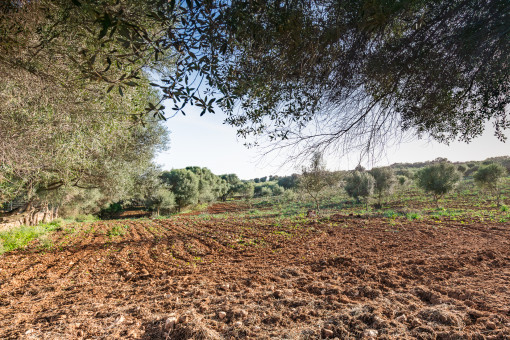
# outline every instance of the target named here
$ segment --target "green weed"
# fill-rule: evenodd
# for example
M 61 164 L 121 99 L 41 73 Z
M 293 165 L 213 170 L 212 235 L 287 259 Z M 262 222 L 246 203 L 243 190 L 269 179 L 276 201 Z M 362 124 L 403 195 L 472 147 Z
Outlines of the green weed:
M 5 232 L 0 232 L 0 254 L 17 249 L 25 247 L 28 244 L 33 240 L 50 233 L 60 228 L 60 224 L 57 222 L 50 222 L 52 223 L 41 224 L 34 226 L 21 226 Z M 47 241 L 42 241 L 46 244 L 49 244 L 49 240 Z
M 109 237 L 122 236 L 126 234 L 129 227 L 128 225 L 117 225 L 113 227 L 105 234 Z

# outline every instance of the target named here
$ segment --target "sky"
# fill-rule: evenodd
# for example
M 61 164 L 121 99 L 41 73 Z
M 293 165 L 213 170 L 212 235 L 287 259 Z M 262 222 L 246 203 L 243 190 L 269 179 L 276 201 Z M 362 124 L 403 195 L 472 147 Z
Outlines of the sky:
M 156 162 L 166 170 L 176 169 L 192 166 L 208 167 L 215 174 L 235 173 L 242 179 L 250 179 L 272 175 L 282 176 L 300 172 L 302 164 L 283 164 L 286 158 L 281 155 L 272 155 L 261 158 L 261 151 L 256 149 L 249 149 L 244 146 L 244 140 L 236 137 L 236 129 L 223 123 L 224 117 L 221 113 L 211 114 L 207 113 L 200 118 L 199 110 L 189 109 L 186 116 L 179 114 L 168 119 L 165 124 L 170 131 L 170 142 L 169 149 L 157 155 Z M 400 162 L 411 163 L 432 160 L 438 157 L 444 157 L 452 161 L 472 161 L 483 160 L 489 157 L 504 156 L 510 155 L 510 139 L 505 143 L 498 141 L 489 125 L 484 134 L 470 143 L 457 142 L 446 145 L 424 140 L 414 140 L 389 149 L 374 163 L 360 163 L 366 167 L 385 166 Z M 349 170 L 358 165 L 359 157 L 356 153 L 342 158 L 330 157 L 326 159 L 327 169 L 332 170 Z

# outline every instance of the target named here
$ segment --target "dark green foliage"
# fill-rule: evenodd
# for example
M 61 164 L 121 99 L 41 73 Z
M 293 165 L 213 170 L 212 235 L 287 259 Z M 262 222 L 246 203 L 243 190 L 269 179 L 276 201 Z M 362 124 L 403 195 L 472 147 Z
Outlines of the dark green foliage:
M 217 81 L 227 95 L 224 107 L 230 115 L 229 122 L 240 128 L 240 135 L 264 131 L 274 138 L 290 139 L 290 144 L 300 140 L 312 150 L 320 146 L 333 145 L 339 140 L 359 142 L 359 138 L 373 146 L 379 140 L 385 140 L 397 129 L 414 130 L 421 134 L 428 134 L 440 141 L 449 141 L 457 138 L 468 140 L 482 133 L 485 121 L 492 119 L 496 122 L 498 137 L 503 138 L 501 131 L 507 127 L 505 109 L 510 88 L 510 36 L 507 29 L 510 25 L 510 3 L 506 0 L 443 0 L 437 1 L 407 0 L 403 1 L 363 0 L 346 1 L 324 0 L 312 3 L 303 0 L 286 2 L 258 1 L 232 1 L 225 11 L 229 24 L 224 26 L 226 38 L 212 42 L 217 46 L 230 41 L 221 60 L 225 64 Z M 315 134 L 305 134 L 303 126 L 313 127 L 318 120 L 324 122 Z
M 398 182 L 400 186 L 402 186 L 406 183 L 408 179 L 404 176 L 399 176 L 398 178 Z
M 387 167 L 385 168 L 373 168 L 368 172 L 373 176 L 375 181 L 374 186 L 374 192 L 377 196 L 378 200 L 378 204 L 381 205 L 382 204 L 382 200 L 385 195 L 390 194 L 392 190 L 395 183 L 395 176 L 393 170 Z
M 297 174 L 292 174 L 291 176 L 287 176 L 279 177 L 278 180 L 278 185 L 286 189 L 294 189 L 298 187 L 299 179 L 299 175 Z
M 355 168 L 354 170 L 359 172 L 363 172 L 367 170 L 360 164 L 358 164 Z
M 478 171 L 479 167 L 478 165 L 471 163 L 467 170 L 464 172 L 464 176 L 469 176 L 473 174 L 477 171 Z
M 416 175 L 417 185 L 426 192 L 432 194 L 437 206 L 439 205 L 439 201 L 444 195 L 453 190 L 453 189 L 461 177 L 460 173 L 457 171 L 456 166 L 450 163 L 442 163 L 433 165 L 420 170 Z
M 499 164 L 493 163 L 482 167 L 475 173 L 473 177 L 476 184 L 481 187 L 484 188 L 491 193 L 497 196 L 497 204 L 500 205 L 500 186 L 501 180 L 507 173 L 505 168 Z
M 409 169 L 405 168 L 398 168 L 395 172 L 396 175 L 401 176 L 405 176 L 406 178 L 411 179 L 414 177 L 414 173 Z
M 226 193 L 228 189 L 228 185 L 227 181 L 212 173 L 208 168 L 192 167 L 186 167 L 187 170 L 191 171 L 196 174 L 199 179 L 199 202 L 203 203 L 207 202 L 211 202 L 217 199 L 222 196 Z
M 192 171 L 184 169 L 175 169 L 170 171 L 165 171 L 161 174 L 161 178 L 165 184 L 166 184 L 170 187 L 172 192 L 175 196 L 175 202 L 179 210 L 189 205 L 197 203 L 199 198 L 199 179 Z
M 375 184 L 375 180 L 371 174 L 367 172 L 354 171 L 349 175 L 345 178 L 345 189 L 348 195 L 354 198 L 360 203 L 363 198 L 368 208 L 368 201 L 370 197 L 373 193 Z
M 219 197 L 224 201 L 228 199 L 228 198 L 232 197 L 237 194 L 240 194 L 244 188 L 244 183 L 240 180 L 236 174 L 227 174 L 223 175 L 220 175 L 220 178 L 224 180 L 227 186 L 227 188 L 224 193 Z

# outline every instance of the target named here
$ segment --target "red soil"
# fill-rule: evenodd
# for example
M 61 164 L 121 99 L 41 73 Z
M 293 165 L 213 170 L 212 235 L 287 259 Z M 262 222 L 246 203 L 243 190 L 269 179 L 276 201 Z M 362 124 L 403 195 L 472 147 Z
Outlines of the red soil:
M 445 221 L 398 221 L 391 225 L 388 219 L 351 217 L 338 215 L 329 220 L 280 222 L 270 219 L 185 217 L 163 220 L 104 221 L 76 226 L 74 234 L 64 230 L 54 234 L 52 250 L 43 250 L 36 241 L 25 250 L 0 255 L 0 338 L 5 339 L 189 339 L 283 339 L 315 339 L 323 337 L 346 339 L 376 338 L 381 339 L 510 339 L 510 224 Z M 127 231 L 123 236 L 107 236 L 114 226 Z

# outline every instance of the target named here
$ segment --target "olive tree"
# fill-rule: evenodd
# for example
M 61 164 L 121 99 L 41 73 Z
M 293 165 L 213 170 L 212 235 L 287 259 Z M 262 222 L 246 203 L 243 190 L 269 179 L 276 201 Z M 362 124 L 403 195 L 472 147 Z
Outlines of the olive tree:
M 444 195 L 453 190 L 455 186 L 460 179 L 461 175 L 453 164 L 444 162 L 424 168 L 418 171 L 416 175 L 416 182 L 418 187 L 431 194 L 435 202 L 437 207 L 439 207 L 439 200 L 444 197 Z
M 220 195 L 221 200 L 225 201 L 230 197 L 231 197 L 236 194 L 240 194 L 243 190 L 244 185 L 242 181 L 240 180 L 236 174 L 223 174 L 225 175 L 220 175 L 220 178 L 224 181 L 225 187 L 222 193 L 224 194 Z
M 348 195 L 356 199 L 358 203 L 361 203 L 363 199 L 367 209 L 368 209 L 369 199 L 374 192 L 375 180 L 373 176 L 369 173 L 365 172 L 354 171 L 345 178 L 345 189 Z
M 508 173 L 505 168 L 499 164 L 495 163 L 480 167 L 473 177 L 475 182 L 479 187 L 483 188 L 489 192 L 496 196 L 497 205 L 500 206 L 501 190 L 501 186 L 500 188 L 502 178 Z
M 199 194 L 199 179 L 192 171 L 184 169 L 175 169 L 170 171 L 164 171 L 161 176 L 162 180 L 170 187 L 172 192 L 175 196 L 175 202 L 179 211 L 184 207 L 198 202 Z
M 395 182 L 395 177 L 394 173 L 392 169 L 388 167 L 384 168 L 372 168 L 369 172 L 374 178 L 374 192 L 377 196 L 378 200 L 378 205 L 381 206 L 383 197 L 391 193 L 394 185 L 396 181 Z
M 227 190 L 227 185 L 226 181 L 219 176 L 214 174 L 207 168 L 202 168 L 194 166 L 192 167 L 186 167 L 186 169 L 193 172 L 199 179 L 199 202 L 203 203 L 206 202 L 211 202 L 215 200 L 224 195 Z
M 317 214 L 318 216 L 320 213 L 320 204 L 324 196 L 324 190 L 333 184 L 331 175 L 326 169 L 326 165 L 323 158 L 323 154 L 319 152 L 315 152 L 308 166 L 307 167 L 303 167 L 301 176 L 299 178 L 299 187 L 313 200 Z
M 175 195 L 169 189 L 164 187 L 160 187 L 151 195 L 148 202 L 148 206 L 154 208 L 156 212 L 156 216 L 160 216 L 160 213 L 167 214 L 174 208 L 176 204 Z

